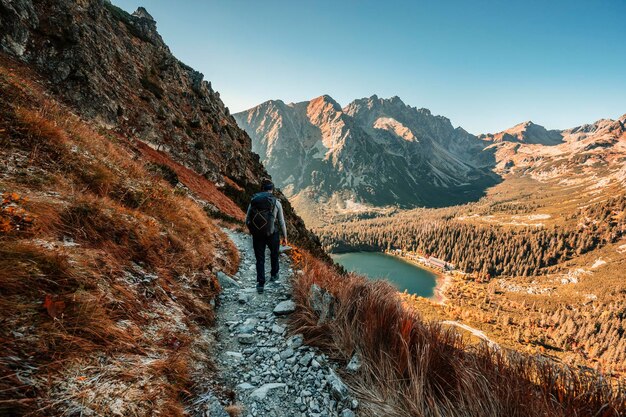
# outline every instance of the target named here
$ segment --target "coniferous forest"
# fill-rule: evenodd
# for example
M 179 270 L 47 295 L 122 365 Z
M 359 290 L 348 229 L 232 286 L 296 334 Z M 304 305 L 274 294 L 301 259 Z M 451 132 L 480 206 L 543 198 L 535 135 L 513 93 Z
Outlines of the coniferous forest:
M 622 195 L 581 209 L 566 218 L 565 225 L 542 228 L 529 226 L 513 228 L 509 226 L 476 224 L 453 218 L 433 218 L 433 216 L 403 215 L 360 220 L 327 226 L 317 230 L 325 248 L 332 252 L 359 250 L 375 250 L 400 249 L 437 257 L 454 264 L 455 268 L 468 273 L 476 272 L 481 276 L 524 276 L 539 275 L 552 272 L 556 265 L 571 258 L 616 241 L 626 232 L 626 196 Z

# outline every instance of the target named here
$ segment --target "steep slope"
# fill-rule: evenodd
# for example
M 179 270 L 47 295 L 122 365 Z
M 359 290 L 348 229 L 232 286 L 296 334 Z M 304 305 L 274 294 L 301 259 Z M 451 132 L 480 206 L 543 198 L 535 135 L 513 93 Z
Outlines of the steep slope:
M 105 0 L 69 1 L 0 0 L 0 46 L 2 50 L 36 67 L 48 79 L 53 94 L 58 94 L 80 114 L 105 128 L 138 140 L 173 157 L 177 162 L 205 177 L 244 209 L 251 194 L 257 190 L 261 180 L 267 173 L 251 149 L 251 140 L 238 126 L 210 84 L 203 80 L 203 75 L 177 60 L 157 32 L 155 20 L 141 7 L 132 16 Z M 289 231 L 294 241 L 321 254 L 316 239 L 310 234 L 285 199 L 284 206 L 288 217 Z
M 219 288 L 218 273 L 235 273 L 239 260 L 237 250 L 203 208 L 204 202 L 188 191 L 162 163 L 157 164 L 142 155 L 129 139 L 104 132 L 77 117 L 49 93 L 46 83 L 22 65 L 0 54 L 0 351 L 0 415 L 161 415 L 182 416 L 187 399 L 207 390 L 211 384 L 206 376 L 211 371 L 212 341 L 207 329 L 214 318 L 214 309 Z M 212 194 L 210 203 L 236 217 L 244 215 L 224 194 Z
M 337 210 L 368 206 L 442 206 L 478 199 L 485 188 L 497 182 L 497 177 L 482 168 L 492 163 L 493 156 L 482 152 L 485 146 L 481 141 L 459 128 L 454 129 L 447 118 L 432 116 L 426 108 L 418 110 L 404 104 L 399 98 L 383 99 L 374 96 L 352 102 L 343 109 L 330 96 L 322 96 L 307 102 L 285 104 L 281 100 L 269 101 L 247 111 L 233 115 L 238 122 L 253 138 L 253 148 L 281 186 L 297 205 L 299 213 L 307 215 L 307 221 L 315 218 L 306 209 L 308 199 L 318 206 L 329 203 Z

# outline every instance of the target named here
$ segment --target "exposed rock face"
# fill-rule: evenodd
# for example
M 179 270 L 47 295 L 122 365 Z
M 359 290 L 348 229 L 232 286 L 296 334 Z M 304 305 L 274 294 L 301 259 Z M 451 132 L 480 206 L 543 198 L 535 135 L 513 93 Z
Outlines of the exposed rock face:
M 35 65 L 48 76 L 56 90 L 60 93 L 84 115 L 97 120 L 105 126 L 118 128 L 167 151 L 215 181 L 223 181 L 222 175 L 226 173 L 237 183 L 253 182 L 262 169 L 252 154 L 248 153 L 250 142 L 247 136 L 239 130 L 217 94 L 198 72 L 180 62 L 172 55 L 156 30 L 156 23 L 146 10 L 141 8 L 131 15 L 102 0 L 80 1 L 21 1 L 17 3 L 6 0 L 2 0 L 2 45 L 4 49 Z
M 563 183 L 575 183 L 578 179 L 592 176 L 607 183 L 617 181 L 626 184 L 626 175 L 622 165 L 626 160 L 626 114 L 617 120 L 602 119 L 594 123 L 560 131 L 546 129 L 530 122 L 524 123 L 502 132 L 484 137 L 495 142 L 487 148 L 495 151 L 496 163 L 494 170 L 502 175 L 526 175 L 542 181 L 553 179 L 562 179 Z
M 279 100 L 266 102 L 245 112 L 235 114 L 235 118 L 253 139 L 253 148 L 288 196 L 303 194 L 313 195 L 317 203 L 324 204 L 335 197 L 345 205 L 362 204 L 377 206 L 393 205 L 404 206 L 440 206 L 459 203 L 479 198 L 485 188 L 497 182 L 497 177 L 482 167 L 493 164 L 493 155 L 483 152 L 485 145 L 481 140 L 459 128 L 455 129 L 447 118 L 431 115 L 427 109 L 416 109 L 406 105 L 397 97 L 382 99 L 375 96 L 354 101 L 343 109 L 330 96 L 322 96 L 307 102 L 286 104 Z
M 479 138 L 494 142 L 514 142 L 530 144 L 555 145 L 563 142 L 563 135 L 561 131 L 557 130 L 547 130 L 542 126 L 535 124 L 531 121 L 526 121 L 528 122 L 521 123 L 511 128 L 501 132 L 493 134 L 480 135 Z
M 157 24 L 145 8 L 140 8 L 131 15 L 104 0 L 40 0 L 0 0 L 0 50 L 35 66 L 50 82 L 53 89 L 57 92 L 82 115 L 124 135 L 142 140 L 151 146 L 167 152 L 177 160 L 210 179 L 245 210 L 251 194 L 257 191 L 262 177 L 268 176 L 257 155 L 251 152 L 251 139 L 238 126 L 219 96 L 201 74 L 175 58 L 157 31 Z M 314 236 L 307 232 L 302 221 L 294 215 L 288 202 L 284 200 L 291 238 L 306 247 L 316 250 L 318 244 Z

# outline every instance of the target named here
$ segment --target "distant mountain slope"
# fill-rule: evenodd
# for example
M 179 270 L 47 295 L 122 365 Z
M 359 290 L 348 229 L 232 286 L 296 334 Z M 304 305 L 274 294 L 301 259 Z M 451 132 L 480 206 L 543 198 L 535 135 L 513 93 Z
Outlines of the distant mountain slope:
M 536 178 L 564 175 L 564 181 L 572 181 L 571 175 L 625 175 L 621 171 L 611 174 L 604 171 L 608 163 L 612 172 L 626 156 L 622 139 L 624 135 L 624 117 L 618 120 L 601 120 L 595 123 L 565 130 L 550 130 L 528 121 L 498 133 L 475 136 L 460 128 L 455 129 L 446 117 L 432 115 L 428 109 L 419 109 L 406 105 L 397 97 L 382 99 L 376 96 L 355 100 L 343 108 L 328 95 L 304 102 L 286 104 L 279 100 L 271 100 L 234 116 L 238 123 L 251 136 L 253 149 L 305 219 L 313 226 L 320 226 L 320 219 L 333 222 L 332 217 L 379 211 L 381 207 L 394 206 L 402 208 L 419 206 L 434 207 L 453 205 L 478 200 L 488 188 L 510 175 L 529 175 Z
M 480 135 L 479 138 L 494 142 L 504 142 L 502 141 L 517 142 L 530 144 L 553 145 L 561 143 L 563 138 L 562 132 L 557 130 L 547 130 L 542 126 L 535 124 L 531 121 L 527 121 L 501 132 L 494 134 L 490 134 Z
M 541 126 L 522 124 L 489 137 L 494 143 L 487 148 L 495 152 L 496 160 L 495 171 L 502 175 L 525 175 L 539 180 L 560 179 L 565 185 L 594 178 L 598 181 L 626 181 L 624 166 L 626 159 L 626 114 L 616 120 L 602 119 L 594 123 L 560 131 L 553 130 L 547 131 Z M 512 131 L 516 131 L 516 139 L 511 139 Z
M 79 115 L 96 122 L 102 127 L 141 141 L 155 149 L 167 153 L 179 163 L 205 177 L 245 210 L 250 195 L 258 190 L 261 178 L 269 175 L 251 149 L 251 139 L 238 126 L 216 92 L 201 74 L 175 58 L 156 30 L 156 23 L 150 14 L 141 6 L 132 16 L 105 0 L 75 1 L 0 0 L 0 50 L 34 66 L 48 80 L 51 91 L 61 96 Z M 307 231 L 302 221 L 294 213 L 286 199 L 284 205 L 288 219 L 290 236 L 296 241 L 322 255 L 315 237 Z
M 253 149 L 288 196 L 305 195 L 321 204 L 335 200 L 339 205 L 402 206 L 444 206 L 478 199 L 486 188 L 497 182 L 497 176 L 483 168 L 493 164 L 493 156 L 482 151 L 487 144 L 460 128 L 455 129 L 447 118 L 432 115 L 427 109 L 416 109 L 406 105 L 397 97 L 382 99 L 375 96 L 354 101 L 344 108 L 327 95 L 306 102 L 286 104 L 279 100 L 272 100 L 234 116 L 238 123 L 251 136 Z

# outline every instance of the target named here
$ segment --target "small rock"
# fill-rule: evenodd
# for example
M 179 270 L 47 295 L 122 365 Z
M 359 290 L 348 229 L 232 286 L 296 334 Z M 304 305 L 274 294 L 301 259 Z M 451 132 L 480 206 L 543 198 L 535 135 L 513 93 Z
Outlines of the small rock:
M 250 298 L 250 294 L 244 293 L 240 293 L 238 296 L 238 301 L 240 304 L 244 304 L 248 303 Z
M 287 300 L 281 302 L 274 308 L 273 313 L 278 316 L 291 314 L 295 311 L 296 307 L 295 303 L 291 300 Z
M 272 327 L 272 332 L 278 334 L 283 334 L 285 330 L 286 329 L 282 326 L 275 324 Z
M 239 343 L 244 344 L 250 344 L 254 343 L 255 339 L 254 335 L 249 333 L 242 333 L 237 336 Z
M 228 351 L 227 350 L 226 355 L 232 357 L 239 359 L 241 359 L 243 357 L 242 353 L 238 352 Z
M 296 349 L 303 345 L 303 336 L 300 334 L 292 336 L 288 339 L 287 344 L 287 345 L 293 347 L 291 348 Z
M 312 359 L 313 359 L 314 355 L 313 353 L 307 353 L 299 360 L 299 364 L 302 366 L 308 366 Z
M 250 333 L 254 330 L 257 323 L 257 320 L 250 318 L 249 318 L 244 321 L 244 323 L 239 327 L 239 331 L 242 333 Z
M 224 288 L 240 288 L 240 284 L 232 278 L 228 276 L 228 275 L 221 271 L 218 271 L 216 275 L 217 275 L 218 281 L 221 287 Z
M 318 404 L 316 400 L 312 400 L 310 404 L 309 403 L 309 407 L 312 412 L 319 413 L 320 411 L 319 405 Z
M 341 414 L 341 417 L 355 417 L 355 413 L 352 410 L 348 409 L 344 409 Z
M 250 397 L 259 400 L 264 400 L 270 390 L 273 390 L 278 388 L 282 388 L 286 387 L 286 383 L 267 383 L 256 389 L 250 394 Z
M 239 389 L 244 390 L 248 390 L 254 388 L 254 386 L 249 383 L 245 382 L 245 383 L 238 384 L 236 387 Z
M 203 398 L 203 402 L 205 402 L 205 407 L 204 416 L 211 417 L 229 417 L 229 415 L 224 409 L 220 403 L 216 396 L 211 393 L 207 393 Z
M 331 392 L 332 396 L 338 401 L 342 401 L 346 399 L 348 395 L 348 390 L 344 383 L 341 380 L 331 368 L 329 375 L 327 377 L 328 383 L 330 384 Z
M 280 353 L 280 358 L 285 359 L 291 358 L 294 354 L 294 350 L 292 348 L 288 348 L 286 349 Z
M 350 372 L 353 373 L 357 372 L 361 367 L 361 361 L 359 353 L 355 353 L 347 365 L 346 369 Z
M 322 324 L 325 322 L 334 318 L 335 299 L 329 292 L 323 289 L 316 284 L 314 284 L 310 287 L 309 296 L 309 300 L 311 307 L 318 315 L 318 324 Z

